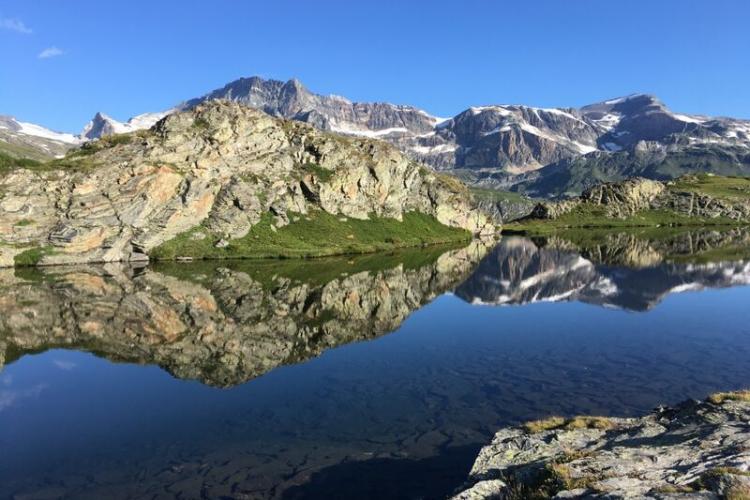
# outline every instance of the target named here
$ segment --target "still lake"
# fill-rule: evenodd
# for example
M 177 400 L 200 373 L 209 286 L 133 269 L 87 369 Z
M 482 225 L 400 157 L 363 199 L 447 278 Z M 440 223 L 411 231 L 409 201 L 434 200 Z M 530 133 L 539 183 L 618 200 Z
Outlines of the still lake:
M 653 239 L 631 234 L 591 238 L 584 242 L 506 237 L 490 246 L 475 242 L 464 248 L 426 248 L 388 254 L 303 261 L 191 263 L 137 267 L 118 265 L 0 270 L 0 498 L 443 498 L 463 482 L 476 454 L 499 427 L 551 415 L 637 415 L 664 404 L 750 386 L 750 260 L 745 260 L 747 233 L 703 231 Z

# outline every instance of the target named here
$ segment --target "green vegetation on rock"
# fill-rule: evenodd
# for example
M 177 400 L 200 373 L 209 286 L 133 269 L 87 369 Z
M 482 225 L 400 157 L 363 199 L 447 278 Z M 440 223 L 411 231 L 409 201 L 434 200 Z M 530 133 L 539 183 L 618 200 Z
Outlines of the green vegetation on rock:
M 328 182 L 331 178 L 334 173 L 330 170 L 326 169 L 315 163 L 309 162 L 302 165 L 302 169 L 306 172 L 310 173 L 316 176 L 320 182 Z
M 0 151 L 0 174 L 11 171 L 17 168 L 22 168 L 33 169 L 38 167 L 43 162 L 27 158 L 19 158 Z
M 712 394 L 708 397 L 708 401 L 715 404 L 721 404 L 727 401 L 735 401 L 750 402 L 750 390 L 739 390 L 741 391 L 727 392 L 721 392 Z
M 14 262 L 15 266 L 34 266 L 38 264 L 44 256 L 52 254 L 55 251 L 50 247 L 32 247 L 14 256 Z
M 434 217 L 415 212 L 405 213 L 401 222 L 395 219 L 373 217 L 363 220 L 334 215 L 321 211 L 312 211 L 308 214 L 291 214 L 290 224 L 276 228 L 270 214 L 266 214 L 244 237 L 225 241 L 205 227 L 199 226 L 168 241 L 153 249 L 148 256 L 155 260 L 173 260 L 182 258 L 203 259 L 260 258 L 269 257 L 313 257 L 329 255 L 366 253 L 403 247 L 417 246 L 469 240 L 472 235 L 467 231 L 446 226 L 437 221 Z
M 301 259 L 273 259 L 233 260 L 219 264 L 209 260 L 185 263 L 171 261 L 153 263 L 153 270 L 192 282 L 198 282 L 215 272 L 217 266 L 246 274 L 263 285 L 267 289 L 272 289 L 278 286 L 278 278 L 286 278 L 295 283 L 302 283 L 314 286 L 321 286 L 335 279 L 363 272 L 378 272 L 395 268 L 401 266 L 403 270 L 419 269 L 425 266 L 432 265 L 442 254 L 465 246 L 464 241 L 417 248 L 413 247 L 397 249 L 393 251 L 372 253 L 359 255 L 343 255 L 317 258 L 314 262 Z
M 608 429 L 612 428 L 614 424 L 612 420 L 606 417 L 590 416 L 578 416 L 570 418 L 565 418 L 557 416 L 553 416 L 545 419 L 528 422 L 522 426 L 525 431 L 532 434 L 550 430 L 560 429 L 565 430 L 588 429 Z
M 618 183 L 597 186 L 584 193 L 580 198 L 556 203 L 550 202 L 540 204 L 531 216 L 504 226 L 503 231 L 509 233 L 536 234 L 555 234 L 562 230 L 602 228 L 674 227 L 741 226 L 750 223 L 750 178 L 738 177 L 726 177 L 705 174 L 685 176 L 666 184 L 642 179 L 634 179 Z
M 529 218 L 509 223 L 503 226 L 503 232 L 510 234 L 527 234 L 532 235 L 555 234 L 562 230 L 579 229 L 612 229 L 681 226 L 685 227 L 724 226 L 732 226 L 743 225 L 737 221 L 727 218 L 713 218 L 691 217 L 664 210 L 653 209 L 641 211 L 631 216 L 622 218 L 616 218 L 609 216 L 604 208 L 597 206 L 581 205 L 555 219 L 535 219 Z
M 732 201 L 739 200 L 750 200 L 750 178 L 744 177 L 729 176 L 725 177 L 706 174 L 687 176 L 678 179 L 668 185 L 670 190 L 677 191 L 684 191 L 713 197 L 719 199 Z

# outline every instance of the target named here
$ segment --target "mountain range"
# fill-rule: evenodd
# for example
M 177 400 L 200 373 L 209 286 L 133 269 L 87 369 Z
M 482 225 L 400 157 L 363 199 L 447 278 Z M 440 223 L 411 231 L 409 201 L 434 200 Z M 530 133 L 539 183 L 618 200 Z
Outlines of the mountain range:
M 707 171 L 725 175 L 750 175 L 750 121 L 681 114 L 672 111 L 656 97 L 646 94 L 635 94 L 578 108 L 541 108 L 519 105 L 499 105 L 471 107 L 451 118 L 438 117 L 416 107 L 383 103 L 358 103 L 339 96 L 318 94 L 310 91 L 298 80 L 281 81 L 250 77 L 236 80 L 203 96 L 188 100 L 164 111 L 138 115 L 124 123 L 98 112 L 79 135 L 57 133 L 7 117 L 0 117 L 0 141 L 11 145 L 11 154 L 31 154 L 36 157 L 61 155 L 68 148 L 88 140 L 148 128 L 170 113 L 191 108 L 207 100 L 224 99 L 260 109 L 273 116 L 309 123 L 319 129 L 341 134 L 381 139 L 393 144 L 412 158 L 441 171 L 447 171 L 474 185 L 514 190 L 535 196 L 572 196 L 594 184 L 638 175 L 656 179 L 669 179 L 688 173 Z

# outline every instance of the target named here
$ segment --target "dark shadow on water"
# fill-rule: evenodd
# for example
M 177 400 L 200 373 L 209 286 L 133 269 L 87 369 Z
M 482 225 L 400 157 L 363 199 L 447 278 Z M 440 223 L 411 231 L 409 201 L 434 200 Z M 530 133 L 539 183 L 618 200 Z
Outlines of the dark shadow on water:
M 449 496 L 464 482 L 481 446 L 477 444 L 445 449 L 440 455 L 419 460 L 407 459 L 378 459 L 348 462 L 326 468 L 314 474 L 308 483 L 288 489 L 283 495 L 283 500 L 330 499 L 356 499 L 360 500 L 379 499 L 443 499 Z

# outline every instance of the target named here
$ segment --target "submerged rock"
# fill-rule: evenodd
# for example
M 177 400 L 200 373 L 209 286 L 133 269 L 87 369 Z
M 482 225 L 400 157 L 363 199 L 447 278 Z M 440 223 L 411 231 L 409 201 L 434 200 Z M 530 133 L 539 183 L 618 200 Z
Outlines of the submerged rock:
M 605 498 L 609 499 L 726 498 L 733 499 L 748 498 L 750 488 L 750 392 L 716 394 L 703 402 L 687 401 L 673 408 L 659 408 L 643 418 L 578 417 L 567 419 L 557 417 L 529 423 L 517 428 L 503 429 L 496 434 L 491 444 L 483 448 L 473 466 L 467 484 L 453 498 L 459 500 L 494 498 L 518 499 L 525 498 Z

